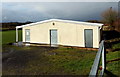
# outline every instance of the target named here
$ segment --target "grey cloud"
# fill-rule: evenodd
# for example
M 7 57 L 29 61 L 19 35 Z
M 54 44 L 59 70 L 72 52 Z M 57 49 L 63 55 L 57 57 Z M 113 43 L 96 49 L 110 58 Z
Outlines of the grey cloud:
M 100 20 L 101 18 L 101 16 L 100 16 L 103 11 L 111 7 L 113 7 L 113 9 L 117 9 L 118 5 L 117 7 L 117 2 L 38 2 L 40 3 L 32 2 L 17 3 L 13 2 L 15 3 L 9 2 L 11 3 L 3 3 L 2 9 L 4 10 L 2 10 L 3 16 L 2 14 L 3 22 L 16 21 L 24 22 L 27 21 L 40 21 L 45 19 L 56 18 L 66 19 L 79 20 L 85 21 L 90 19 L 93 20 L 91 19 L 96 19 Z

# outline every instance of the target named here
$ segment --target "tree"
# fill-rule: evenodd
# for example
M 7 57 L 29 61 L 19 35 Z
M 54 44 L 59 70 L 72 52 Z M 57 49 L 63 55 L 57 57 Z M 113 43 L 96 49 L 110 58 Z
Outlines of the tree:
M 116 31 L 120 32 L 120 18 L 116 20 L 113 24 L 114 26 Z
M 118 15 L 117 11 L 112 9 L 112 7 L 111 7 L 102 13 L 103 21 L 105 24 L 110 24 L 108 25 L 113 26 L 113 24 L 117 19 Z

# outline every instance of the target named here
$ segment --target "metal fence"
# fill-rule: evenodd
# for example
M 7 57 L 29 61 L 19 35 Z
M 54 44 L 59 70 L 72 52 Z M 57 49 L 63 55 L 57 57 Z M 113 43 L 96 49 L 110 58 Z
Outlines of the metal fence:
M 97 53 L 93 64 L 90 72 L 89 77 L 93 77 L 100 76 L 101 77 L 103 76 L 106 66 L 105 62 L 106 62 L 105 54 L 104 41 L 103 39 L 100 44 L 99 49 Z M 98 73 L 99 65 L 100 64 L 100 60 L 102 60 L 102 69 L 100 73 L 99 72 L 99 76 Z

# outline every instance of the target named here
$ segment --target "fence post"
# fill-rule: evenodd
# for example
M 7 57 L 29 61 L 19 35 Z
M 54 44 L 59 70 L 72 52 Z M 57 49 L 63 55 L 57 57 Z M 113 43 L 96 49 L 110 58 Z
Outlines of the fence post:
M 103 43 L 102 55 L 102 68 L 105 69 L 105 54 L 104 45 Z
M 99 49 L 97 53 L 93 64 L 90 72 L 89 77 L 96 77 L 97 75 L 98 70 L 99 66 L 100 58 L 103 58 L 102 59 L 102 70 L 99 75 L 101 76 L 99 77 L 102 77 L 104 73 L 106 66 L 106 57 L 105 53 L 104 40 L 102 40 L 100 44 Z M 101 56 L 102 56 L 103 57 L 101 57 Z
M 104 42 L 103 41 L 103 45 L 102 54 L 102 67 L 105 71 L 106 67 L 106 54 Z

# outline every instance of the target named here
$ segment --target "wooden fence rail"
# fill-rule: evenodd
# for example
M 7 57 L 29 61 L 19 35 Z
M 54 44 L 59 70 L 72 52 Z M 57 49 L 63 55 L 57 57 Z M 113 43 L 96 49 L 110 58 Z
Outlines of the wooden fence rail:
M 97 53 L 89 75 L 89 77 L 96 77 L 98 75 L 99 63 L 100 63 L 100 60 L 102 60 L 102 69 L 99 75 L 100 77 L 102 77 L 104 73 L 106 67 L 105 61 L 106 61 L 106 58 L 105 58 L 104 40 L 102 40 L 99 47 L 99 49 Z M 102 59 L 101 59 L 102 58 Z

